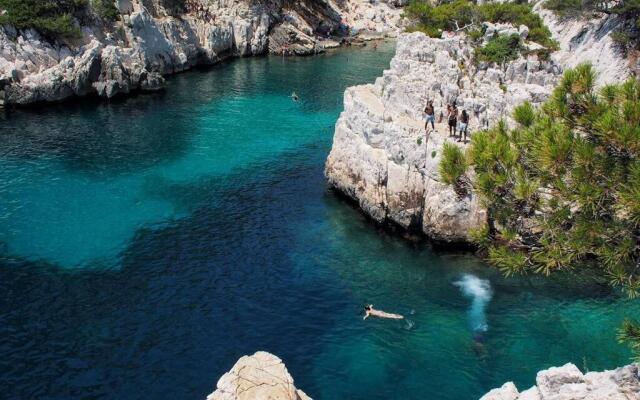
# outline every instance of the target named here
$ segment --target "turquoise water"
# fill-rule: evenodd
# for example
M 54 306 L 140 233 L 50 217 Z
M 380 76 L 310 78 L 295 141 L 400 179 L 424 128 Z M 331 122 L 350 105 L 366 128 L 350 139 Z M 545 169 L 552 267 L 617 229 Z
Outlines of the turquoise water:
M 625 316 L 638 315 L 640 305 L 610 293 L 606 286 L 560 277 L 548 280 L 530 278 L 505 279 L 472 255 L 436 251 L 428 245 L 411 243 L 376 229 L 356 210 L 326 190 L 322 171 L 346 86 L 373 81 L 388 64 L 394 48 L 389 44 L 373 49 L 347 49 L 312 58 L 282 59 L 277 57 L 244 59 L 172 77 L 165 92 L 102 104 L 90 101 L 10 113 L 0 124 L 0 292 L 0 386 L 6 399 L 41 398 L 200 399 L 213 390 L 217 379 L 242 355 L 265 349 L 282 357 L 299 386 L 315 399 L 471 399 L 511 379 L 523 388 L 533 385 L 536 370 L 570 361 L 589 369 L 611 368 L 628 361 L 630 353 L 615 342 L 615 330 Z M 362 306 L 367 303 L 408 316 L 406 321 L 362 320 Z M 295 104 L 288 96 L 295 90 L 303 100 Z

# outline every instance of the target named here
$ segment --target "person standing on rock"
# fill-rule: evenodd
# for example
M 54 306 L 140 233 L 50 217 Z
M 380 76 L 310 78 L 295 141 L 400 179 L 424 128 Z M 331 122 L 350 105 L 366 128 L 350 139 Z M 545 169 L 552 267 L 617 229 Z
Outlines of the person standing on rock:
M 461 141 L 464 133 L 464 143 L 468 142 L 467 141 L 467 132 L 469 120 L 469 116 L 467 112 L 463 108 L 460 118 L 459 130 L 460 138 L 456 141 L 460 142 Z
M 449 136 L 455 136 L 456 134 L 458 111 L 456 104 L 454 103 L 455 104 L 450 104 L 448 107 L 448 120 L 449 132 Z
M 428 126 L 429 122 L 430 122 L 432 126 L 432 130 L 435 131 L 435 109 L 433 105 L 433 101 L 429 100 L 424 110 L 425 115 L 424 120 L 425 118 L 425 133 L 428 133 Z

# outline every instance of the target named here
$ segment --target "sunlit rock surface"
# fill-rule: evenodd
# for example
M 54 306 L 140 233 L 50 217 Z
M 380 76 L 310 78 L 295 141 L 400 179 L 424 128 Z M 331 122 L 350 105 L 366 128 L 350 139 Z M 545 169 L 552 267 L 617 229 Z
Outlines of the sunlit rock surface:
M 535 386 L 520 393 L 512 382 L 505 383 L 502 387 L 492 390 L 479 400 L 633 400 L 640 399 L 640 369 L 637 364 L 625 366 L 614 370 L 599 372 L 589 372 L 584 374 L 574 365 L 569 363 L 561 367 L 556 367 L 538 372 Z
M 208 396 L 206 400 L 311 400 L 305 393 L 294 386 L 294 381 L 280 358 L 266 352 L 260 351 L 251 356 L 244 356 L 239 359 L 230 371 L 222 376 L 218 381 L 216 390 Z
M 520 58 L 501 68 L 486 64 L 477 66 L 472 63 L 473 47 L 462 37 L 435 39 L 417 32 L 401 35 L 398 40 L 396 54 L 389 67 L 375 83 L 347 89 L 344 98 L 344 110 L 336 125 L 333 146 L 326 163 L 325 173 L 331 186 L 357 201 L 362 210 L 378 222 L 391 222 L 406 228 L 421 231 L 433 239 L 449 242 L 467 242 L 469 231 L 484 223 L 485 213 L 475 194 L 470 191 L 463 195 L 454 191 L 452 187 L 441 182 L 439 167 L 443 143 L 449 142 L 466 147 L 449 136 L 446 124 L 446 104 L 456 101 L 460 110 L 465 109 L 470 114 L 469 131 L 493 124 L 502 118 L 508 119 L 515 106 L 525 101 L 538 105 L 547 99 L 560 76 L 561 68 L 553 62 L 537 60 L 535 56 Z M 443 122 L 437 125 L 437 130 L 426 137 L 422 112 L 428 99 L 434 101 L 437 119 L 443 114 Z

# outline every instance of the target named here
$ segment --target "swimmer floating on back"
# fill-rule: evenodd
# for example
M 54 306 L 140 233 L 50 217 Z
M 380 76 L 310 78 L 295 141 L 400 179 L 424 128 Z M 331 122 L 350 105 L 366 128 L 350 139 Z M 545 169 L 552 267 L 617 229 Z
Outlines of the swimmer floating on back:
M 370 316 L 379 317 L 379 318 L 396 319 L 404 319 L 404 316 L 398 314 L 388 313 L 383 311 L 377 310 L 373 308 L 373 305 L 368 305 L 364 307 L 365 311 L 365 316 L 364 314 L 363 320 L 364 320 Z

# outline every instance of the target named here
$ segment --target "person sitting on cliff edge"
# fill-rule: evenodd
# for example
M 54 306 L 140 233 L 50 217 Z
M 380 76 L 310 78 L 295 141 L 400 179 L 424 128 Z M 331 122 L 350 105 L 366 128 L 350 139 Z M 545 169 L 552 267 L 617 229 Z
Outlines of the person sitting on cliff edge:
M 365 313 L 363 320 L 365 320 L 370 316 L 389 319 L 404 319 L 404 316 L 397 314 L 384 312 L 384 311 L 374 309 L 372 305 L 367 305 L 364 307 Z

